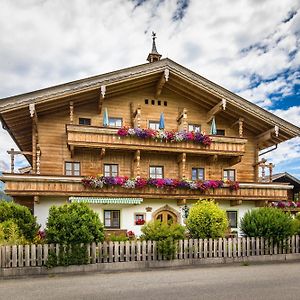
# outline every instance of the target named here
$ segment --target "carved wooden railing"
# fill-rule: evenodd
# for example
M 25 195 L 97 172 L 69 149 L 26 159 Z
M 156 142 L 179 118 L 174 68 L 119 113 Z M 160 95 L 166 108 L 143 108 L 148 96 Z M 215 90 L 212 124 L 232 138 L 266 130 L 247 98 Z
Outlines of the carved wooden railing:
M 91 126 L 73 125 L 70 124 L 66 125 L 67 139 L 67 144 L 71 147 L 103 148 L 152 151 L 173 152 L 184 152 L 188 153 L 213 155 L 218 154 L 232 156 L 242 156 L 245 152 L 245 145 L 248 139 L 236 137 L 211 136 L 212 142 L 210 146 L 207 146 L 193 142 L 162 142 L 149 139 L 141 139 L 134 137 L 119 137 L 117 134 L 118 129 Z
M 209 189 L 203 192 L 183 189 L 171 189 L 167 190 L 153 187 L 147 187 L 139 189 L 128 189 L 117 186 L 98 189 L 86 188 L 82 183 L 82 177 L 60 176 L 29 175 L 19 174 L 11 174 L 5 173 L 0 179 L 5 182 L 5 192 L 10 195 L 15 196 L 31 195 L 36 196 L 50 195 L 53 196 L 91 196 L 116 197 L 138 197 L 156 199 L 190 199 L 211 198 L 223 200 L 234 200 L 238 201 L 249 200 L 265 202 L 268 201 L 283 201 L 288 199 L 288 192 L 293 186 L 282 184 L 256 183 L 239 183 L 240 188 L 236 191 L 231 189 L 225 184 L 223 188 L 213 189 Z

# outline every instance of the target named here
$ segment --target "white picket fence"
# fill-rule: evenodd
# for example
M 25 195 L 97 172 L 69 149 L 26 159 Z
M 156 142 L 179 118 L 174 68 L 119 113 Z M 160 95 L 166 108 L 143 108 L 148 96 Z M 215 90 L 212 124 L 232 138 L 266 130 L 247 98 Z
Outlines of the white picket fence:
M 197 239 L 181 240 L 177 241 L 177 249 L 174 259 L 180 260 L 187 259 L 221 258 L 244 257 L 266 255 L 273 255 L 295 253 L 300 253 L 300 240 L 299 236 L 293 236 L 288 239 L 286 246 L 273 245 L 262 238 L 231 238 L 209 239 Z M 87 245 L 88 263 L 92 264 L 137 261 L 153 261 L 166 259 L 158 252 L 157 242 L 153 241 L 128 241 L 124 242 L 112 242 L 94 243 Z M 49 251 L 54 251 L 58 254 L 60 248 L 58 244 L 51 244 L 35 245 L 30 245 L 0 246 L 0 267 L 4 268 L 27 267 L 44 266 L 47 262 Z

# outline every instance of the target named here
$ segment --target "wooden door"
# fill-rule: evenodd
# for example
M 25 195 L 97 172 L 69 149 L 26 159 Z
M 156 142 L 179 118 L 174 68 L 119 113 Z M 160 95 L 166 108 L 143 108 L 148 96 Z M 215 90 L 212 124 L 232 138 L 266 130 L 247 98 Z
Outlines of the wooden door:
M 160 212 L 156 215 L 155 219 L 158 220 L 159 220 L 164 223 L 170 224 L 177 223 L 177 218 L 175 214 L 169 211 L 165 210 Z

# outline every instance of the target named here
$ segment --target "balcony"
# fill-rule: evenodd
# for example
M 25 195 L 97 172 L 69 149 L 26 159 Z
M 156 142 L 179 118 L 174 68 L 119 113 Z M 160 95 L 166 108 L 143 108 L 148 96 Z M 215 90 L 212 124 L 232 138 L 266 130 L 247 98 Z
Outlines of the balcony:
M 213 189 L 209 189 L 204 192 L 180 189 L 168 190 L 151 187 L 147 187 L 140 189 L 127 189 L 117 186 L 100 189 L 95 189 L 85 188 L 81 181 L 83 177 L 57 176 L 31 175 L 5 173 L 0 178 L 5 184 L 5 192 L 12 196 L 44 196 L 48 195 L 55 196 L 82 196 L 121 197 L 139 197 L 147 199 L 197 199 L 205 197 L 213 198 L 217 200 L 258 201 L 284 201 L 288 200 L 288 192 L 294 186 L 283 184 L 255 183 L 240 183 L 240 188 L 236 191 L 232 191 L 226 184 L 223 188 Z
M 211 136 L 212 142 L 210 146 L 206 146 L 192 142 L 180 142 L 176 143 L 168 142 L 161 142 L 149 139 L 141 139 L 134 137 L 121 137 L 117 136 L 117 129 L 98 127 L 93 126 L 71 125 L 66 125 L 67 141 L 68 146 L 73 147 L 96 148 L 121 149 L 136 151 L 137 150 L 151 151 L 168 152 L 180 153 L 184 152 L 196 155 L 202 155 L 200 154 L 211 155 L 238 156 L 244 155 L 245 151 L 245 145 L 248 139 L 235 137 Z

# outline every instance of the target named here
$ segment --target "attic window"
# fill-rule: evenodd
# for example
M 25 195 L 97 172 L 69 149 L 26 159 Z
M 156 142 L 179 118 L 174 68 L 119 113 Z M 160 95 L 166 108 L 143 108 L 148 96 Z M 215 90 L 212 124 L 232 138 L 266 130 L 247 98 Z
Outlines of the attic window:
M 155 105 L 155 100 L 151 100 L 151 104 L 154 105 Z
M 167 106 L 167 101 L 164 101 L 164 106 Z
M 91 125 L 91 119 L 89 118 L 79 118 L 79 124 L 82 125 Z
M 149 104 L 149 100 L 147 99 L 145 99 L 145 104 Z
M 161 104 L 161 101 L 159 100 L 158 99 L 157 103 L 160 107 Z
M 217 129 L 217 131 L 216 135 L 225 136 L 225 130 L 223 129 Z

